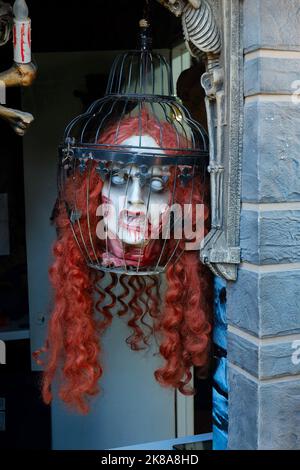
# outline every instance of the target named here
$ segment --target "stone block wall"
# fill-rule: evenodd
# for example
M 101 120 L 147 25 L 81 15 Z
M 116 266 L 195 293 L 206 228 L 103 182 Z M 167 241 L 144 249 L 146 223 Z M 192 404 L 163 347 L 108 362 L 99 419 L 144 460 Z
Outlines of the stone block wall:
M 228 283 L 227 290 L 229 385 L 229 449 L 300 449 L 300 99 L 293 94 L 300 88 L 300 0 L 245 0 L 240 2 L 243 9 L 244 49 L 244 138 L 242 172 L 242 200 L 241 233 L 242 262 L 236 283 Z

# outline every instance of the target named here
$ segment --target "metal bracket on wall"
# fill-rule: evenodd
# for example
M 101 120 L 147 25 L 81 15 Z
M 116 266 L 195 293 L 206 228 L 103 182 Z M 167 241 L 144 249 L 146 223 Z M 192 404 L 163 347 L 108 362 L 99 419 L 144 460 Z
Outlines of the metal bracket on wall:
M 182 20 L 183 31 L 187 48 L 193 56 L 204 59 L 206 64 L 206 71 L 201 78 L 201 83 L 206 93 L 205 101 L 210 142 L 210 163 L 208 168 L 211 184 L 211 230 L 203 241 L 200 254 L 202 260 L 217 275 L 232 281 L 237 279 L 237 269 L 240 262 L 240 249 L 239 245 L 240 231 L 241 156 L 242 152 L 243 108 L 243 52 L 240 35 L 241 27 L 241 0 L 157 0 Z

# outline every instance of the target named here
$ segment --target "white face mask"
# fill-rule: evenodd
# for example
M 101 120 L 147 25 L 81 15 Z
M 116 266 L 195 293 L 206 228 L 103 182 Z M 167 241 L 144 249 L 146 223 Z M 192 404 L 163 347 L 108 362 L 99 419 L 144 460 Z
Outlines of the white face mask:
M 170 199 L 169 181 L 170 175 L 169 168 L 162 166 L 154 166 L 144 169 L 136 165 L 120 166 L 117 162 L 113 165 L 111 177 L 106 180 L 103 187 L 102 192 L 103 199 L 112 206 L 115 217 L 108 216 L 105 221 L 108 237 L 120 240 L 121 242 L 134 247 L 146 246 L 154 235 L 158 234 L 162 217 L 168 210 Z M 156 142 L 152 137 L 146 135 L 141 137 L 133 136 L 123 141 L 121 145 L 129 145 L 136 148 L 138 153 L 162 154 L 162 152 Z

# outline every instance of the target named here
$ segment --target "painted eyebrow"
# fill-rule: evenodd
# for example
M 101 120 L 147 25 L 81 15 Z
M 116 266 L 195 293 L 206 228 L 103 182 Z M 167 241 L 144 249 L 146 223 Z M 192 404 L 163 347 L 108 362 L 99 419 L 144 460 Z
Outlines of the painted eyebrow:
M 153 176 L 169 176 L 170 174 L 169 168 L 163 167 L 153 166 L 155 167 L 151 167 L 150 166 L 149 171 L 151 175 L 151 171 Z M 131 173 L 133 176 L 137 171 L 138 173 L 138 167 L 134 168 L 134 165 L 132 170 L 130 170 L 131 167 L 129 166 L 127 167 L 122 168 L 126 173 Z M 113 171 L 117 171 L 121 169 L 121 165 L 115 164 L 112 170 Z M 152 168 L 153 168 L 153 172 L 152 172 Z

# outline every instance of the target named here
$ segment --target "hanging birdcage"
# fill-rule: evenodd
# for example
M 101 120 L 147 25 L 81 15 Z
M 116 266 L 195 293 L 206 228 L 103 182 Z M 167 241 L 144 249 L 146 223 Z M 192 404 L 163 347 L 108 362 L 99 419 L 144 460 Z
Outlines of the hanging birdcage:
M 96 269 L 125 274 L 157 274 L 165 271 L 166 267 L 178 259 L 186 248 L 186 236 L 183 225 L 187 219 L 192 220 L 192 226 L 196 224 L 195 205 L 204 203 L 206 187 L 205 181 L 208 152 L 207 136 L 201 125 L 192 119 L 188 111 L 174 94 L 171 69 L 163 56 L 152 51 L 148 25 L 142 22 L 139 49 L 118 55 L 112 66 L 105 96 L 92 104 L 86 112 L 73 119 L 66 128 L 63 143 L 60 148 L 59 186 L 60 198 L 64 202 L 76 242 L 88 265 Z

